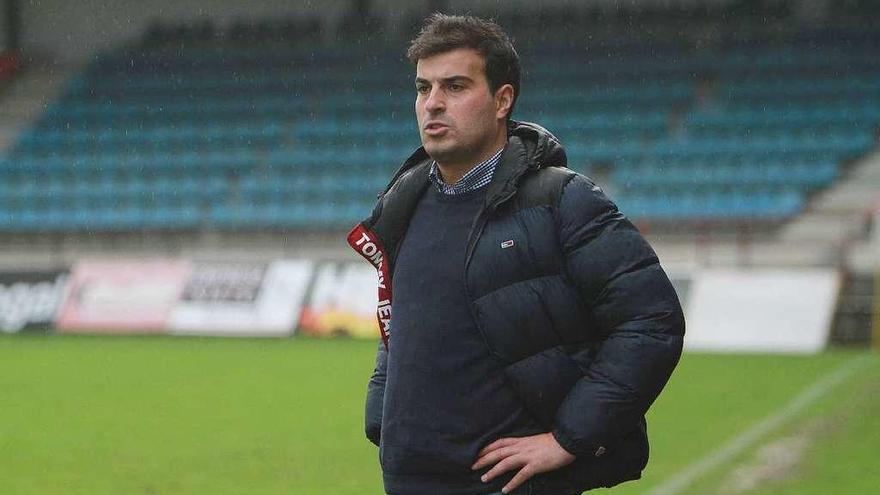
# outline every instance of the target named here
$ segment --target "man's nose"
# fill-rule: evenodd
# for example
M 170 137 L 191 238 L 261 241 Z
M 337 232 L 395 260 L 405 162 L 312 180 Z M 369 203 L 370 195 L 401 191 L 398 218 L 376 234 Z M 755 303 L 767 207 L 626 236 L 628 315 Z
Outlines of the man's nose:
M 435 113 L 444 109 L 445 107 L 445 102 L 442 93 L 441 88 L 433 88 L 430 92 L 425 102 L 425 110 L 431 113 Z

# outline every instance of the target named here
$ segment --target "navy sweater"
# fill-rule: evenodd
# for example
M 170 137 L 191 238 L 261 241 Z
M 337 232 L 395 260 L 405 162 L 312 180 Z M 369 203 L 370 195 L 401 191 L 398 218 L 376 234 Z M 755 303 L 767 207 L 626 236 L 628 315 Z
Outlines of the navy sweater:
M 502 375 L 502 364 L 490 354 L 475 324 L 464 285 L 464 262 L 468 234 L 485 197 L 486 187 L 460 195 L 444 195 L 431 186 L 423 196 L 412 218 L 399 252 L 393 275 L 394 287 L 392 334 L 388 355 L 380 449 L 385 488 L 390 495 L 470 495 L 499 491 L 516 471 L 506 473 L 487 484 L 478 478 L 490 468 L 475 472 L 470 469 L 479 451 L 486 445 L 503 436 L 521 436 L 538 433 L 541 429 L 523 408 Z

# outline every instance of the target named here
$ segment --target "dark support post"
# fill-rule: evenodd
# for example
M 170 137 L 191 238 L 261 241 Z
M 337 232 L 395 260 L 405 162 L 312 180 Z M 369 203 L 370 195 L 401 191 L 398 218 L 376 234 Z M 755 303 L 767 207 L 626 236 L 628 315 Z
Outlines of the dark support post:
M 3 42 L 3 47 L 7 50 L 17 50 L 20 46 L 20 28 L 21 24 L 20 11 L 20 4 L 19 0 L 5 0 L 3 5 L 5 16 L 5 22 L 4 31 L 7 33 L 6 38 Z

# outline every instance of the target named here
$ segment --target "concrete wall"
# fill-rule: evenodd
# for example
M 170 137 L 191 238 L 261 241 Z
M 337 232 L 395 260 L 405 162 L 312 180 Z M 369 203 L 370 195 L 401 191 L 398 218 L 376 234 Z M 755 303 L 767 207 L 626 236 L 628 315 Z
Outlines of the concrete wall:
M 143 32 L 150 22 L 156 19 L 185 21 L 212 18 L 218 26 L 224 26 L 239 18 L 254 19 L 318 14 L 329 27 L 334 27 L 351 4 L 351 0 L 262 0 L 256 1 L 234 0 L 20 0 L 23 26 L 21 37 L 22 48 L 27 53 L 64 62 L 82 62 L 96 52 L 111 48 Z M 581 0 L 545 0 L 541 2 L 529 0 L 446 0 L 450 11 L 482 13 L 508 9 L 534 10 L 549 5 L 582 5 Z M 373 0 L 373 11 L 386 18 L 393 27 L 405 16 L 427 13 L 431 0 Z M 591 5 L 605 5 L 612 9 L 617 5 L 669 6 L 703 4 L 729 4 L 732 0 L 600 0 L 591 0 Z
M 448 0 L 448 4 L 451 9 L 462 11 L 471 10 L 475 12 L 490 10 L 511 9 L 536 10 L 549 4 L 577 7 L 585 4 L 584 0 L 562 0 L 537 2 L 530 0 Z M 653 8 L 659 7 L 666 8 L 681 6 L 708 5 L 722 5 L 731 4 L 735 0 L 590 0 L 588 4 L 592 7 L 604 7 L 610 9 L 620 6 L 628 8 L 635 5 Z
M 80 62 L 98 51 L 109 49 L 143 32 L 150 22 L 157 19 L 185 21 L 212 18 L 218 26 L 227 25 L 236 19 L 254 19 L 317 14 L 330 25 L 334 25 L 350 6 L 350 0 L 309 0 L 305 1 L 273 0 L 246 1 L 241 0 L 22 0 L 22 16 L 23 20 L 22 45 L 25 52 L 53 58 L 61 62 Z M 391 17 L 392 22 L 402 13 L 425 8 L 427 1 L 376 0 L 375 10 Z

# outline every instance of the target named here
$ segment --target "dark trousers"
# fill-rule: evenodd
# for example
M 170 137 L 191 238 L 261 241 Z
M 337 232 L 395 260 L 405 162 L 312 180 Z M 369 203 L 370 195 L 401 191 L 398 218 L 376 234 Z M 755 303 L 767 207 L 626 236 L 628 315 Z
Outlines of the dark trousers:
M 513 491 L 506 495 L 582 495 L 579 493 L 572 493 L 552 492 L 539 489 L 535 487 L 530 483 L 526 482 Z M 500 491 L 496 492 L 487 495 L 505 495 Z

